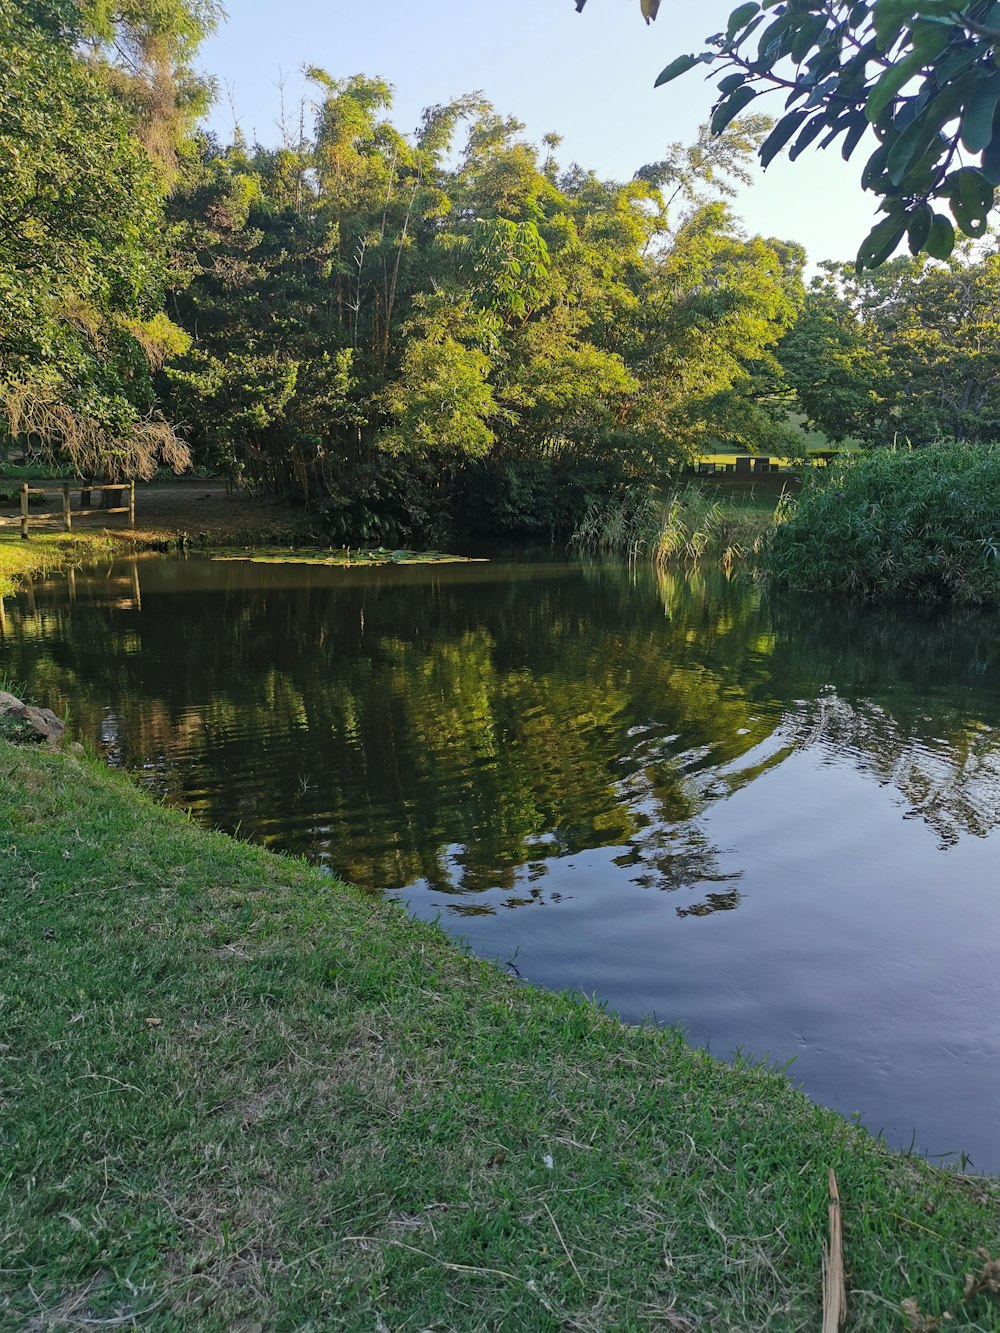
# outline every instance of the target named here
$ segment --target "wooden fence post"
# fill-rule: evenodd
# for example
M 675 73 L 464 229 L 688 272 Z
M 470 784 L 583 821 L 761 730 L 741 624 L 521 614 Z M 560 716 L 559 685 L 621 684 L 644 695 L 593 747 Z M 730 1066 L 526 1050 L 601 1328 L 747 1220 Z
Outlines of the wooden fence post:
M 72 518 L 70 498 L 70 487 L 68 483 L 63 485 L 64 530 L 69 533 L 72 528 Z
M 131 564 L 131 572 L 133 599 L 135 607 L 138 611 L 142 611 L 141 590 L 137 560 L 133 557 Z
M 27 483 L 23 483 L 21 488 L 20 503 L 20 517 L 21 537 L 24 541 L 28 539 L 28 498 L 29 488 Z
M 130 530 L 134 530 L 135 526 L 135 482 L 133 478 L 129 483 L 129 526 Z

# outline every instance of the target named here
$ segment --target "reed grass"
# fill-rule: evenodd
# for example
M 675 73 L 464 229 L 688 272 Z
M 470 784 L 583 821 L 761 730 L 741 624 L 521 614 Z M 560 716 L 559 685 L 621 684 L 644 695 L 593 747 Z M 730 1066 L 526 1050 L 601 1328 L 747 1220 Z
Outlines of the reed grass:
M 738 562 L 761 553 L 776 522 L 785 510 L 781 500 L 776 511 L 745 501 L 714 498 L 693 482 L 666 494 L 639 487 L 590 507 L 570 542 L 575 549 L 591 554 L 616 553 L 635 561 L 645 556 L 661 567 L 677 562 L 697 564 L 709 558 L 727 570 Z

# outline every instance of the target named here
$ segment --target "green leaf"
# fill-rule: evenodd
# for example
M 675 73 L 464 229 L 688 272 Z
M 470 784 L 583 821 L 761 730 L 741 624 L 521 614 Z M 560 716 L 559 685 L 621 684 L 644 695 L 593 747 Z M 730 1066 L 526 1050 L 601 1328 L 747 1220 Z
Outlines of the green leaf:
M 897 37 L 906 20 L 912 17 L 915 9 L 914 0 L 876 0 L 873 11 L 873 25 L 880 48 L 884 51 L 893 39 Z
M 887 168 L 892 184 L 901 186 L 908 170 L 930 150 L 945 125 L 954 118 L 965 99 L 966 90 L 960 81 L 949 85 L 928 102 L 906 127 L 890 150 L 887 159 Z
M 869 159 L 862 174 L 861 185 L 864 190 L 876 190 L 879 179 L 884 177 L 888 155 L 888 148 L 883 144 L 876 149 Z
M 789 37 L 792 31 L 798 27 L 803 17 L 797 13 L 785 13 L 779 17 L 764 30 L 758 41 L 758 62 L 769 69 L 790 47 Z
M 954 173 L 963 207 L 973 215 L 984 216 L 991 210 L 994 200 L 994 187 L 979 169 L 967 166 Z
M 809 111 L 800 109 L 790 112 L 784 116 L 761 146 L 759 155 L 762 166 L 766 168 L 780 152 L 795 134 L 799 127 L 810 115 Z
M 858 115 L 851 125 L 842 148 L 842 156 L 844 161 L 849 161 L 868 128 L 868 124 L 865 115 Z
M 895 251 L 907 230 L 907 221 L 905 215 L 901 217 L 894 214 L 884 219 L 875 226 L 863 243 L 859 251 L 856 263 L 858 271 L 877 268 Z
M 975 92 L 966 107 L 962 119 L 962 143 L 969 152 L 978 153 L 988 148 L 994 138 L 994 123 L 1000 98 L 1000 71 L 989 77 Z
M 655 82 L 654 87 L 659 88 L 688 72 L 700 62 L 696 56 L 689 54 L 678 57 L 662 70 Z
M 718 89 L 723 95 L 727 96 L 744 83 L 747 76 L 743 73 L 735 73 L 724 78 L 718 85 Z
M 912 52 L 909 56 L 895 65 L 888 68 L 881 76 L 869 95 L 866 106 L 866 114 L 869 121 L 875 123 L 881 114 L 904 86 L 920 73 L 924 64 L 924 57 L 919 52 Z
M 918 207 L 913 214 L 908 229 L 908 241 L 911 254 L 916 255 L 923 250 L 929 238 L 933 222 L 934 215 L 930 207 L 925 204 Z
M 998 108 L 998 115 L 994 122 L 994 133 L 990 144 L 983 151 L 981 162 L 981 169 L 988 180 L 995 186 L 1000 186 L 1000 108 Z
M 727 41 L 731 41 L 737 33 L 747 25 L 761 10 L 761 5 L 757 3 L 744 3 L 739 6 L 731 13 L 726 34 Z
M 826 124 L 826 119 L 823 112 L 818 112 L 811 116 L 810 120 L 806 123 L 791 149 L 789 155 L 790 161 L 795 161 L 808 146 L 819 136 Z
M 912 28 L 912 38 L 914 50 L 919 52 L 927 65 L 936 60 L 948 45 L 952 36 L 952 30 L 938 22 L 919 21 L 919 18 Z
M 982 215 L 978 210 L 974 211 L 969 209 L 960 197 L 953 197 L 950 202 L 953 216 L 964 234 L 973 238 L 980 238 L 985 235 L 988 228 L 988 218 Z
M 732 94 L 720 105 L 716 109 L 711 121 L 711 130 L 713 134 L 720 134 L 757 95 L 756 90 L 749 86 L 745 85 Z
M 811 15 L 801 24 L 793 41 L 791 49 L 791 56 L 793 61 L 798 64 L 805 60 L 816 43 L 827 28 L 827 19 L 825 14 Z
M 923 247 L 928 254 L 940 260 L 947 260 L 952 254 L 956 240 L 954 228 L 948 218 L 941 214 L 935 213 L 932 219 L 930 229 Z

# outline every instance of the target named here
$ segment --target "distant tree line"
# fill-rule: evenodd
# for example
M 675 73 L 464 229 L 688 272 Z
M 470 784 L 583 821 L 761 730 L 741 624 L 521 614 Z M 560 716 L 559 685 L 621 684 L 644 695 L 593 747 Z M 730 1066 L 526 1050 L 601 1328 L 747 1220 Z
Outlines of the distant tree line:
M 661 475 L 719 438 L 773 448 L 790 436 L 775 389 L 782 376 L 774 353 L 801 307 L 803 254 L 798 246 L 742 235 L 725 201 L 766 126 L 751 120 L 719 138 L 680 147 L 627 183 L 602 181 L 589 171 L 558 167 L 552 138 L 540 152 L 523 137 L 523 127 L 476 96 L 430 108 L 411 141 L 385 119 L 392 91 L 382 81 L 359 77 L 339 81 L 313 70 L 318 96 L 314 132 L 276 148 L 201 140 L 199 163 L 170 201 L 169 215 L 182 271 L 167 299 L 170 318 L 197 339 L 163 377 L 172 414 L 192 424 L 190 438 L 201 458 L 269 491 L 293 491 L 321 508 L 348 533 L 377 536 L 421 528 L 442 500 L 488 506 L 496 525 L 565 528 L 582 492 L 629 478 Z

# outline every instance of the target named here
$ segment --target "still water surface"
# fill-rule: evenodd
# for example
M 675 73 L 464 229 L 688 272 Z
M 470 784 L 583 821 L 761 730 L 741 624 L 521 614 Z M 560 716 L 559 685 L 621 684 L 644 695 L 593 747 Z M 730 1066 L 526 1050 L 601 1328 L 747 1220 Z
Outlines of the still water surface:
M 932 1154 L 967 1153 L 978 1171 L 1000 1171 L 1000 619 L 979 613 L 940 616 L 773 596 L 752 584 L 547 560 L 345 571 L 163 558 L 124 563 L 38 583 L 8 604 L 0 644 L 0 670 L 56 709 L 68 704 L 76 730 L 204 821 L 310 857 L 363 887 L 389 891 L 532 982 L 594 994 L 630 1020 L 653 1014 L 726 1058 L 738 1051 L 784 1063 L 808 1093 L 899 1143 Z

